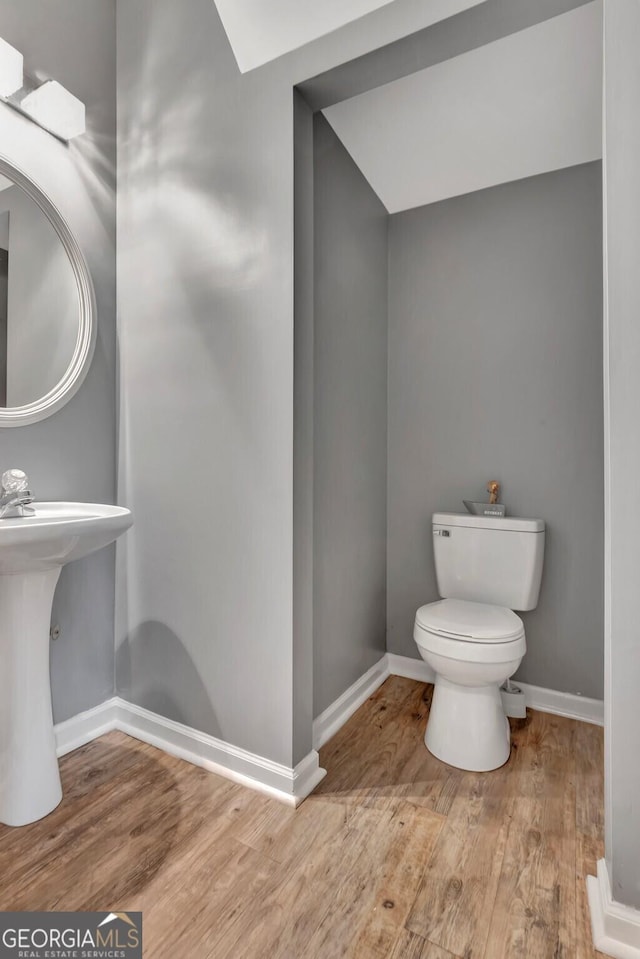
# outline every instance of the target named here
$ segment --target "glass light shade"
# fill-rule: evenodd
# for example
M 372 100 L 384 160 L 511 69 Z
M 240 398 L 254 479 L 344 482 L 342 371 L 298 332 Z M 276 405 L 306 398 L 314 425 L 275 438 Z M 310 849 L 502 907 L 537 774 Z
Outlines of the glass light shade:
M 55 135 L 65 140 L 69 140 L 85 132 L 85 108 L 84 103 L 74 96 L 57 81 L 51 80 L 44 83 L 24 97 L 20 103 L 20 108 L 37 123 Z
M 13 94 L 23 86 L 23 55 L 8 43 L 0 38 L 0 97 L 7 97 Z

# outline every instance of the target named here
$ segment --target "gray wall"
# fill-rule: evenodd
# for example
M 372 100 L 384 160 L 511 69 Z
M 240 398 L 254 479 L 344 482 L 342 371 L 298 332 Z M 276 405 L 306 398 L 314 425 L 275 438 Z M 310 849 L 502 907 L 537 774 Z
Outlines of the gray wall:
M 607 295 L 605 314 L 605 380 L 606 500 L 605 717 L 605 795 L 606 853 L 614 900 L 640 909 L 640 726 L 639 715 L 640 661 L 637 599 L 640 580 L 640 511 L 635 507 L 640 471 L 640 430 L 637 412 L 640 408 L 640 288 L 637 280 L 640 257 L 640 112 L 640 65 L 635 40 L 640 34 L 640 7 L 635 0 L 606 0 L 605 5 L 605 196 L 606 218 L 605 236 Z
M 83 386 L 69 404 L 52 417 L 32 426 L 2 430 L 0 434 L 1 468 L 16 466 L 27 470 L 37 498 L 114 502 L 115 488 L 115 0 L 20 0 L 0 0 L 1 36 L 24 53 L 26 72 L 53 76 L 87 104 L 88 133 L 68 147 L 6 107 L 0 106 L 0 151 L 41 185 L 67 220 L 87 258 L 97 292 L 98 336 L 94 361 Z M 114 596 L 114 553 L 111 548 L 63 569 L 54 602 L 53 616 L 63 633 L 52 647 L 52 689 L 55 721 L 60 721 L 107 699 L 114 690 L 113 616 Z
M 268 69 L 240 76 L 212 0 L 125 0 L 118 4 L 118 187 L 119 342 L 121 350 L 120 495 L 133 506 L 136 518 L 132 537 L 119 549 L 120 571 L 116 660 L 118 691 L 127 699 L 290 767 L 293 753 L 292 704 L 292 241 L 293 159 L 292 90 L 278 87 Z
M 314 120 L 315 273 L 314 536 L 314 715 L 318 715 L 385 653 L 386 611 L 387 248 L 387 212 L 325 119 L 318 113 Z
M 301 668 L 307 684 L 310 643 L 293 636 L 294 620 L 294 398 L 294 116 L 292 86 L 426 26 L 431 5 L 400 0 L 254 72 L 240 76 L 212 0 L 121 0 L 117 3 L 119 96 L 118 230 L 120 382 L 119 487 L 121 500 L 134 508 L 135 526 L 119 548 L 116 629 L 118 686 L 123 695 L 288 766 L 311 746 L 310 711 L 293 693 L 293 675 Z M 182 491 L 186 483 L 190 491 L 188 507 Z
M 314 497 L 313 484 L 314 462 L 314 155 L 313 113 L 297 90 L 294 94 L 294 244 L 294 382 L 293 433 L 293 611 L 292 621 L 293 669 L 293 709 L 298 718 L 293 731 L 293 762 L 298 762 L 309 750 L 313 716 L 313 517 Z
M 435 510 L 464 510 L 462 498 L 485 499 L 485 482 L 496 477 L 503 485 L 503 497 L 510 514 L 541 517 L 547 522 L 545 566 L 539 608 L 524 614 L 528 651 L 518 675 L 525 682 L 601 698 L 603 678 L 603 605 L 602 266 L 601 164 L 593 163 L 523 180 L 393 216 L 390 221 L 389 372 L 388 650 L 418 658 L 411 631 L 416 608 L 437 598 L 429 519 Z
M 293 634 L 294 256 L 294 116 L 292 87 L 300 81 L 425 25 L 428 11 L 406 0 L 395 0 L 393 14 L 384 8 L 254 72 L 240 76 L 212 0 L 124 0 L 118 3 L 118 192 L 119 343 L 121 351 L 120 497 L 134 508 L 135 526 L 119 549 L 116 632 L 118 688 L 125 697 L 288 766 L 311 748 L 311 711 L 293 693 L 293 672 L 309 676 L 306 652 Z

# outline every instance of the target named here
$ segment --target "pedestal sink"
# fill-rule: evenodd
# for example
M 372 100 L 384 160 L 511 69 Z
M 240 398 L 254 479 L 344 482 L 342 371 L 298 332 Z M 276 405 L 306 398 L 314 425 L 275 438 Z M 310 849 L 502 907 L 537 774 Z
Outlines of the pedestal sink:
M 49 665 L 49 633 L 53 596 L 62 566 L 108 545 L 132 525 L 133 517 L 126 508 L 94 504 L 56 502 L 34 504 L 34 515 L 0 520 L 0 822 L 15 827 L 41 819 L 57 806 L 62 797 L 52 718 Z

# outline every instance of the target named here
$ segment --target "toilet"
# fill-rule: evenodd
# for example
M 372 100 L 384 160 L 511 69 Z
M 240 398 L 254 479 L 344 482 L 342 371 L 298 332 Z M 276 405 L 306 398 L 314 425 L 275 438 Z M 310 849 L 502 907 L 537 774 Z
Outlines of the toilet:
M 545 526 L 542 520 L 512 517 L 502 518 L 443 512 L 434 514 L 432 520 L 435 567 L 440 600 L 420 607 L 415 616 L 414 638 L 421 655 L 435 673 L 435 688 L 425 736 L 425 745 L 434 756 L 453 767 L 480 772 L 496 769 L 506 763 L 510 753 L 509 725 L 502 704 L 499 687 L 516 672 L 527 649 L 523 621 L 513 610 L 530 610 L 537 606 L 543 566 Z

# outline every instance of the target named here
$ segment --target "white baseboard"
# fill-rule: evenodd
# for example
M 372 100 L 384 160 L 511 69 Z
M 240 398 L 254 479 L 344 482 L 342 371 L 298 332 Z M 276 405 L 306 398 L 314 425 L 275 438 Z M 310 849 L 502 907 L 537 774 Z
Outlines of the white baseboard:
M 293 806 L 299 805 L 327 773 L 320 767 L 318 753 L 313 749 L 295 768 L 290 768 L 230 744 L 180 723 L 175 722 L 115 696 L 103 704 L 57 725 L 55 731 L 58 756 L 63 755 L 112 730 L 118 730 L 180 758 Z
M 58 724 L 54 728 L 58 758 L 115 729 L 118 698 L 114 697 L 99 705 Z
M 388 658 L 386 654 L 313 721 L 313 730 L 312 741 L 315 751 L 320 748 L 342 727 L 351 716 L 373 693 L 389 676 Z
M 407 657 L 391 653 L 387 653 L 387 658 L 389 669 L 389 674 L 427 683 L 433 683 L 435 680 L 435 674 L 431 668 L 424 660 Z
M 526 704 L 529 708 L 602 726 L 604 722 L 604 703 L 599 700 L 535 686 L 515 680 L 516 684 L 524 691 Z M 423 682 L 434 682 L 434 674 L 425 661 L 388 653 L 389 673 Z
M 117 728 L 127 734 L 157 747 L 166 752 L 295 806 L 301 802 L 327 773 L 319 767 L 318 753 L 313 749 L 295 768 L 287 767 L 182 724 L 168 719 L 134 704 L 118 698 L 117 711 Z
M 533 709 L 602 726 L 604 725 L 604 701 L 531 685 L 515 679 L 515 684 L 523 690 L 527 706 Z
M 116 729 L 218 774 L 295 806 L 310 793 L 327 773 L 319 765 L 318 751 L 391 674 L 427 683 L 434 681 L 434 673 L 423 660 L 387 653 L 348 689 L 313 722 L 313 750 L 294 768 L 287 767 L 171 720 L 117 697 L 57 725 L 55 731 L 58 756 L 62 756 L 104 734 Z M 603 702 L 518 682 L 525 693 L 527 707 L 603 726 Z
M 587 876 L 587 885 L 591 919 L 593 941 L 595 949 L 614 959 L 640 959 L 640 911 L 616 902 L 612 898 L 608 871 L 604 859 L 597 862 L 597 877 Z

